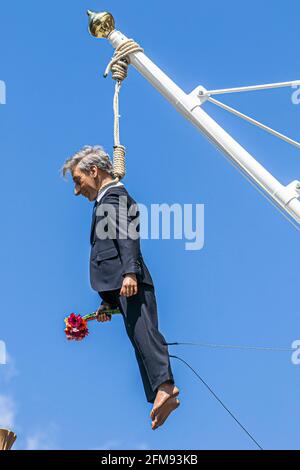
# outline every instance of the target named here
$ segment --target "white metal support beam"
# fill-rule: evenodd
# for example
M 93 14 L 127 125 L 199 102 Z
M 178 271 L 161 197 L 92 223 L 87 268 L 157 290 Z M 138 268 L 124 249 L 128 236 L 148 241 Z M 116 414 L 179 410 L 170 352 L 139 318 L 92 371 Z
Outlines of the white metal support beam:
M 201 108 L 201 104 L 206 101 L 205 90 L 203 87 L 199 87 L 190 94 L 187 94 L 179 87 L 159 68 L 142 52 L 139 52 L 130 54 L 130 62 L 179 112 L 195 126 L 215 145 L 231 159 L 233 163 L 239 167 L 249 178 L 261 188 L 285 211 L 300 225 L 300 181 L 294 181 L 286 186 L 282 184 L 269 172 L 248 152 L 235 140 L 214 120 Z M 118 47 L 121 43 L 127 39 L 120 31 L 114 30 L 108 35 L 108 39 L 114 48 Z M 199 91 L 203 91 L 203 97 L 199 96 Z

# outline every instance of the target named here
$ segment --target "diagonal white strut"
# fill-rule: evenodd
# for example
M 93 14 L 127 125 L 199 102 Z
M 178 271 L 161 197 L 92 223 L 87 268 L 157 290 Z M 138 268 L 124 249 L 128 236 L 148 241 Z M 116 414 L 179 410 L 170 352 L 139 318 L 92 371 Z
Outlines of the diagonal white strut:
M 207 100 L 216 105 L 222 108 L 243 119 L 255 125 L 286 142 L 297 147 L 298 148 L 300 148 L 300 143 L 277 131 L 248 116 L 229 106 L 213 98 L 207 96 Z
M 298 86 L 300 85 L 300 80 L 296 80 L 292 81 L 275 83 L 268 84 L 247 86 L 231 88 L 213 90 L 209 90 L 205 92 L 205 94 L 210 95 L 220 94 L 231 93 L 241 92 L 256 91 L 270 89 L 285 87 L 289 87 Z
M 203 87 L 199 87 L 191 93 L 187 94 L 179 87 L 159 68 L 142 52 L 136 52 L 129 55 L 131 64 L 186 118 L 193 124 L 236 165 L 255 183 L 267 193 L 273 200 L 277 204 L 285 211 L 300 225 L 300 203 L 299 199 L 300 193 L 300 181 L 294 181 L 285 187 L 269 172 L 248 152 L 235 140 L 214 120 L 201 108 L 201 104 L 207 99 L 204 95 L 206 91 Z M 107 37 L 114 48 L 118 47 L 121 43 L 128 39 L 121 32 L 115 30 Z

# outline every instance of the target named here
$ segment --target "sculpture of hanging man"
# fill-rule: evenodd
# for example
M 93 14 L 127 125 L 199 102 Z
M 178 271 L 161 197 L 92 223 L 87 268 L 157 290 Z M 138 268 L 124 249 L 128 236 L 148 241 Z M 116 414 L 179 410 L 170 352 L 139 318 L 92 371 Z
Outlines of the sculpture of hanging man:
M 63 176 L 70 171 L 75 185 L 74 192 L 76 196 L 81 195 L 94 203 L 90 240 L 91 244 L 90 265 L 90 279 L 92 288 L 97 291 L 102 301 L 97 313 L 97 319 L 101 322 L 111 321 L 111 317 L 105 313 L 105 309 L 118 307 L 122 314 L 127 334 L 133 346 L 141 375 L 147 401 L 153 405 L 150 415 L 152 422 L 152 429 L 157 429 L 180 404 L 178 397 L 179 391 L 174 382 L 166 341 L 159 331 L 156 299 L 153 281 L 142 256 L 140 246 L 138 206 L 128 193 L 123 183 L 114 179 L 113 166 L 107 153 L 99 146 L 87 146 L 66 161 L 62 169 Z

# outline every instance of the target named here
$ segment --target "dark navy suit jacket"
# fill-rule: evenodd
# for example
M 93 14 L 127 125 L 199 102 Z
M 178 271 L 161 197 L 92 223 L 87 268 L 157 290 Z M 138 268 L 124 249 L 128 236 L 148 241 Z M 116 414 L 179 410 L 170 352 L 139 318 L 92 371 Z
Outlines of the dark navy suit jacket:
M 111 186 L 101 198 L 99 203 L 95 203 L 93 214 L 90 239 L 91 244 L 90 265 L 90 280 L 92 288 L 98 292 L 120 289 L 125 275 L 131 273 L 135 273 L 137 277 L 138 283 L 143 283 L 153 286 L 153 281 L 141 254 L 140 243 L 140 238 L 135 239 L 119 235 L 124 232 L 125 221 L 127 227 L 132 223 L 139 225 L 139 215 L 138 211 L 131 215 L 127 213 L 125 219 L 119 212 L 120 204 L 120 196 L 126 202 L 127 210 L 136 203 L 128 193 L 124 186 Z M 109 204 L 110 208 L 114 207 L 116 216 L 114 222 L 105 211 Z M 103 233 L 103 228 L 105 224 L 109 234 L 111 229 L 115 234 L 106 238 L 99 234 Z

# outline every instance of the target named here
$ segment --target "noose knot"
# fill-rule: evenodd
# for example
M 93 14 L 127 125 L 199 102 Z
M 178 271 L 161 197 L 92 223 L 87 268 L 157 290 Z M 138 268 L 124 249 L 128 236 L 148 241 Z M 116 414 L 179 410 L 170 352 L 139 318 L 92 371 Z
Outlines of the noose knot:
M 114 63 L 111 67 L 111 71 L 113 80 L 116 80 L 120 82 L 124 80 L 127 76 L 129 63 L 126 57 L 118 60 L 118 62 Z
M 122 145 L 116 145 L 114 146 L 113 157 L 113 168 L 114 176 L 118 181 L 122 179 L 125 175 L 126 174 L 125 159 L 125 147 Z

